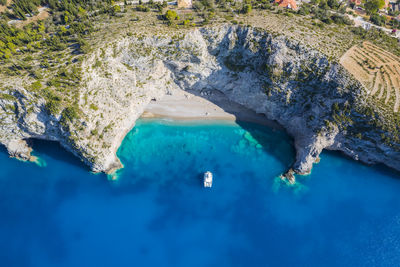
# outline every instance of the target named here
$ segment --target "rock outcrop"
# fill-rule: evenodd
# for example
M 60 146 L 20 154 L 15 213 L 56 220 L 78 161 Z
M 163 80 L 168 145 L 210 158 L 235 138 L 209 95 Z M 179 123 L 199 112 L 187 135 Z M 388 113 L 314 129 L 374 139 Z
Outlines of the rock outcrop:
M 6 93 L 12 96 L 1 100 L 0 142 L 7 147 L 11 155 L 27 159 L 29 155 L 29 147 L 24 140 L 31 138 L 56 140 L 87 163 L 93 171 L 109 171 L 121 167 L 116 152 L 122 140 L 151 100 L 160 98 L 176 87 L 200 94 L 216 91 L 222 93 L 232 101 L 263 114 L 282 125 L 294 139 L 297 155 L 291 171 L 301 174 L 309 173 L 323 149 L 339 150 L 356 159 L 369 163 L 383 163 L 400 171 L 400 143 L 386 139 L 398 136 L 396 127 L 393 131 L 385 127 L 385 117 L 370 104 L 366 90 L 339 64 L 330 61 L 323 55 L 283 36 L 274 36 L 251 27 L 227 26 L 196 29 L 172 38 L 166 35 L 125 37 L 91 54 L 84 62 L 82 68 L 85 72 L 80 92 L 79 107 L 83 115 L 69 122 L 62 118 L 66 113 L 49 115 L 42 100 L 31 101 L 31 94 L 20 86 L 10 87 Z
M 177 3 L 178 8 L 192 8 L 192 0 L 178 0 Z

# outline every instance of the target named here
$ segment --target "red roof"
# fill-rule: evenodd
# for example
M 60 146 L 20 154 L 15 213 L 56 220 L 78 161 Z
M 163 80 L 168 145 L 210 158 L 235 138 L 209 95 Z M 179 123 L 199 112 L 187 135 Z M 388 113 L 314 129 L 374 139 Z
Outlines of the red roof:
M 361 0 L 350 0 L 351 3 L 353 3 L 358 6 L 359 4 L 360 6 L 362 2 L 361 1 Z
M 297 5 L 295 0 L 275 0 L 276 4 L 277 2 L 279 6 L 282 7 L 294 9 L 297 9 Z

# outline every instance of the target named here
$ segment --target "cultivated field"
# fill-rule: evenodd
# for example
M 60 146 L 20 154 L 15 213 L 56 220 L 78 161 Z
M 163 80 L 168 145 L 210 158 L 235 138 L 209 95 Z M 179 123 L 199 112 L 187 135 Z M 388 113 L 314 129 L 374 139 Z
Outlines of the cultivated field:
M 400 103 L 400 58 L 368 42 L 364 42 L 363 44 L 354 46 L 345 53 L 340 60 L 340 63 L 364 85 L 370 95 L 383 102 L 387 105 L 393 106 L 394 112 L 398 112 Z

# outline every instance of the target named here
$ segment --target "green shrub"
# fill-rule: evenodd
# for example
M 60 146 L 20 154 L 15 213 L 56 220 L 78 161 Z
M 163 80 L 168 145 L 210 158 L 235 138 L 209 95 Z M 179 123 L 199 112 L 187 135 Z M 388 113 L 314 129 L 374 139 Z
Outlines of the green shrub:
M 380 10 L 380 9 L 384 7 L 385 3 L 385 0 L 369 0 L 365 2 L 364 6 L 366 11 L 368 15 L 374 14 Z
M 92 103 L 91 105 L 90 103 L 90 109 L 97 111 L 99 109 L 98 106 Z
M 42 87 L 42 85 L 40 81 L 35 81 L 35 82 L 31 84 L 31 89 L 35 91 L 37 91 L 41 89 Z
M 49 99 L 45 105 L 45 108 L 48 113 L 52 115 L 56 115 L 58 114 L 60 110 L 61 102 L 54 99 Z
M 76 119 L 80 118 L 79 117 L 79 113 L 80 113 L 79 109 L 77 105 L 71 105 L 63 110 L 61 116 L 62 114 L 62 122 L 68 122 L 66 121 L 72 122 Z
M 370 17 L 370 21 L 376 25 L 381 26 L 385 25 L 386 20 L 385 17 L 377 14 L 372 14 Z
M 140 5 L 139 4 L 136 8 L 136 11 L 145 12 L 149 12 L 150 10 L 150 8 L 146 6 Z
M 164 18 L 168 21 L 168 24 L 172 24 L 174 20 L 179 20 L 179 17 L 177 13 L 173 10 L 169 10 L 164 14 Z
M 94 135 L 98 135 L 98 130 L 97 129 L 93 129 L 92 131 L 91 129 L 91 135 L 96 136 Z
M 16 100 L 16 98 L 12 95 L 6 94 L 4 93 L 0 93 L 0 99 L 12 101 Z
M 249 14 L 252 10 L 252 5 L 250 4 L 246 4 L 243 6 L 242 13 L 247 14 Z

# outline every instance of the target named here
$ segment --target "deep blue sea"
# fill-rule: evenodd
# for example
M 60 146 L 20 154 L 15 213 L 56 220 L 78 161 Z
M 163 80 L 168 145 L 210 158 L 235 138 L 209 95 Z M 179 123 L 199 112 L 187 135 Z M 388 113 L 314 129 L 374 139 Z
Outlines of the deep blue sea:
M 126 168 L 118 171 L 118 181 L 112 181 L 102 174 L 92 174 L 80 161 L 60 147 L 57 143 L 34 141 L 35 155 L 39 157 L 39 164 L 22 162 L 8 157 L 4 148 L 0 149 L 0 266 L 86 266 L 313 266 L 400 266 L 400 175 L 383 167 L 369 167 L 348 159 L 336 153 L 324 152 L 310 176 L 298 177 L 299 184 L 293 187 L 288 186 L 277 178 L 294 160 L 293 142 L 285 133 L 254 124 L 226 122 L 172 122 L 157 120 L 141 120 L 126 137 L 117 154 Z M 213 189 L 202 188 L 202 173 L 208 170 L 214 173 Z

